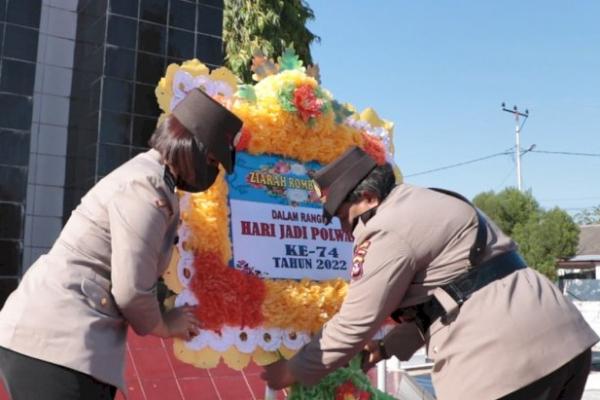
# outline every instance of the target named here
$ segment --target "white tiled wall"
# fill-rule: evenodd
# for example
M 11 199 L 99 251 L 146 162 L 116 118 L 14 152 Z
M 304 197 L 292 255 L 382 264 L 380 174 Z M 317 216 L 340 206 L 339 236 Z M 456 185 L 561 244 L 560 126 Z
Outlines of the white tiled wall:
M 67 146 L 67 131 L 69 115 L 69 97 L 71 86 L 77 19 L 76 9 L 78 0 L 43 0 L 41 14 L 37 64 L 34 91 L 34 99 L 26 213 L 25 244 L 23 266 L 25 270 L 41 255 L 49 249 L 59 234 L 62 223 L 64 184 Z

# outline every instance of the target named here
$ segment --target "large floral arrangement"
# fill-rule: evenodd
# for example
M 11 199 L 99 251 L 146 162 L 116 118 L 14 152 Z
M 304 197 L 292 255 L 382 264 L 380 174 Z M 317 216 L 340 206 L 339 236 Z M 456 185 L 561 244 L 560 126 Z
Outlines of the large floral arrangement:
M 189 342 L 175 341 L 174 350 L 179 359 L 202 368 L 214 368 L 222 359 L 230 368 L 241 369 L 252 360 L 259 365 L 270 363 L 283 356 L 289 358 L 307 342 L 339 309 L 347 290 L 347 281 L 340 279 L 319 282 L 308 280 L 274 280 L 259 276 L 254 269 L 246 265 L 230 266 L 232 251 L 229 228 L 228 185 L 222 170 L 215 184 L 205 193 L 181 195 L 182 224 L 179 230 L 179 241 L 172 261 L 164 277 L 167 284 L 177 295 L 175 304 L 197 304 L 197 315 L 202 324 L 201 333 Z M 351 106 L 339 103 L 318 82 L 315 76 L 306 70 L 292 51 L 287 51 L 276 63 L 263 57 L 256 57 L 253 68 L 256 85 L 238 85 L 236 77 L 224 67 L 211 71 L 198 60 L 187 61 L 180 65 L 171 64 L 156 88 L 158 103 L 166 116 L 193 88 L 200 87 L 231 110 L 245 122 L 238 149 L 254 155 L 273 154 L 303 162 L 314 161 L 327 164 L 353 145 L 360 146 L 380 162 L 393 162 L 393 148 L 391 143 L 392 125 L 382 120 L 370 109 L 358 114 Z

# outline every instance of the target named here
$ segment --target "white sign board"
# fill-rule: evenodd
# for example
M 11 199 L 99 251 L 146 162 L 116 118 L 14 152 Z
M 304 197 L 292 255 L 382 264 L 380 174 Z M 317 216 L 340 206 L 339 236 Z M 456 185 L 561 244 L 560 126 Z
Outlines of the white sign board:
M 289 207 L 266 203 L 260 203 L 236 200 L 230 202 L 235 265 L 246 265 L 272 279 L 277 278 L 300 279 L 310 277 L 311 280 L 321 280 L 339 278 L 349 279 L 350 263 L 352 251 L 352 238 L 341 230 L 337 222 L 326 226 L 321 222 L 321 212 L 313 208 L 299 207 Z
M 270 279 L 301 279 L 306 278 L 317 281 L 338 278 L 349 280 L 351 267 L 353 238 L 350 234 L 343 232 L 336 218 L 327 226 L 323 223 L 321 204 L 315 196 L 312 182 L 307 175 L 309 169 L 319 169 L 319 165 L 314 163 L 304 164 L 271 156 L 252 156 L 245 153 L 237 155 L 235 174 L 229 177 L 231 222 L 234 264 L 236 268 L 247 269 Z

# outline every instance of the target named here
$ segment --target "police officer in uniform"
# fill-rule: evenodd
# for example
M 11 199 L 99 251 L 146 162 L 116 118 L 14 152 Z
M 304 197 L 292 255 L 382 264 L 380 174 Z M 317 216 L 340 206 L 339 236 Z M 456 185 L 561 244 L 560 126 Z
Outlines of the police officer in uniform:
M 444 400 L 527 400 L 580 399 L 590 368 L 591 348 L 599 339 L 576 309 L 547 278 L 527 266 L 517 251 L 517 245 L 479 210 L 459 194 L 439 189 L 427 189 L 405 184 L 396 185 L 390 164 L 377 166 L 373 159 L 358 148 L 353 148 L 312 176 L 321 191 L 326 219 L 338 216 L 345 231 L 352 232 L 355 239 L 353 265 L 348 293 L 339 311 L 306 346 L 288 361 L 282 360 L 266 367 L 261 376 L 271 388 L 279 389 L 296 382 L 313 385 L 330 372 L 344 365 L 359 352 L 367 350 L 363 357 L 365 369 L 392 355 L 406 361 L 424 344 L 433 364 L 432 379 L 438 398 Z M 389 315 L 400 323 L 380 342 L 369 341 Z
M 178 198 L 174 188 L 195 192 L 207 190 L 217 178 L 219 163 L 230 173 L 234 164 L 234 140 L 242 125 L 241 121 L 225 108 L 201 91 L 193 89 L 156 130 L 150 141 L 152 149 L 133 158 L 101 180 L 83 197 L 48 254 L 42 256 L 29 268 L 18 287 L 9 297 L 0 313 L 0 377 L 13 400 L 109 399 L 114 397 L 117 388 L 126 393 L 123 370 L 128 325 L 138 334 L 188 339 L 198 332 L 198 323 L 190 307 L 175 308 L 162 315 L 156 295 L 157 281 L 168 265 L 179 222 Z

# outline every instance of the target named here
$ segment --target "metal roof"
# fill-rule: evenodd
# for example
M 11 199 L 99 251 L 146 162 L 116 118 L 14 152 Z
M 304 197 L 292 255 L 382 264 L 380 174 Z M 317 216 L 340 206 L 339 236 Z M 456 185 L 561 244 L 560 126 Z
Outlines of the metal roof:
M 600 224 L 593 225 L 588 225 L 580 226 L 579 244 L 577 250 L 576 257 L 587 256 L 594 256 L 586 259 L 589 260 L 593 259 L 596 260 L 600 260 Z

